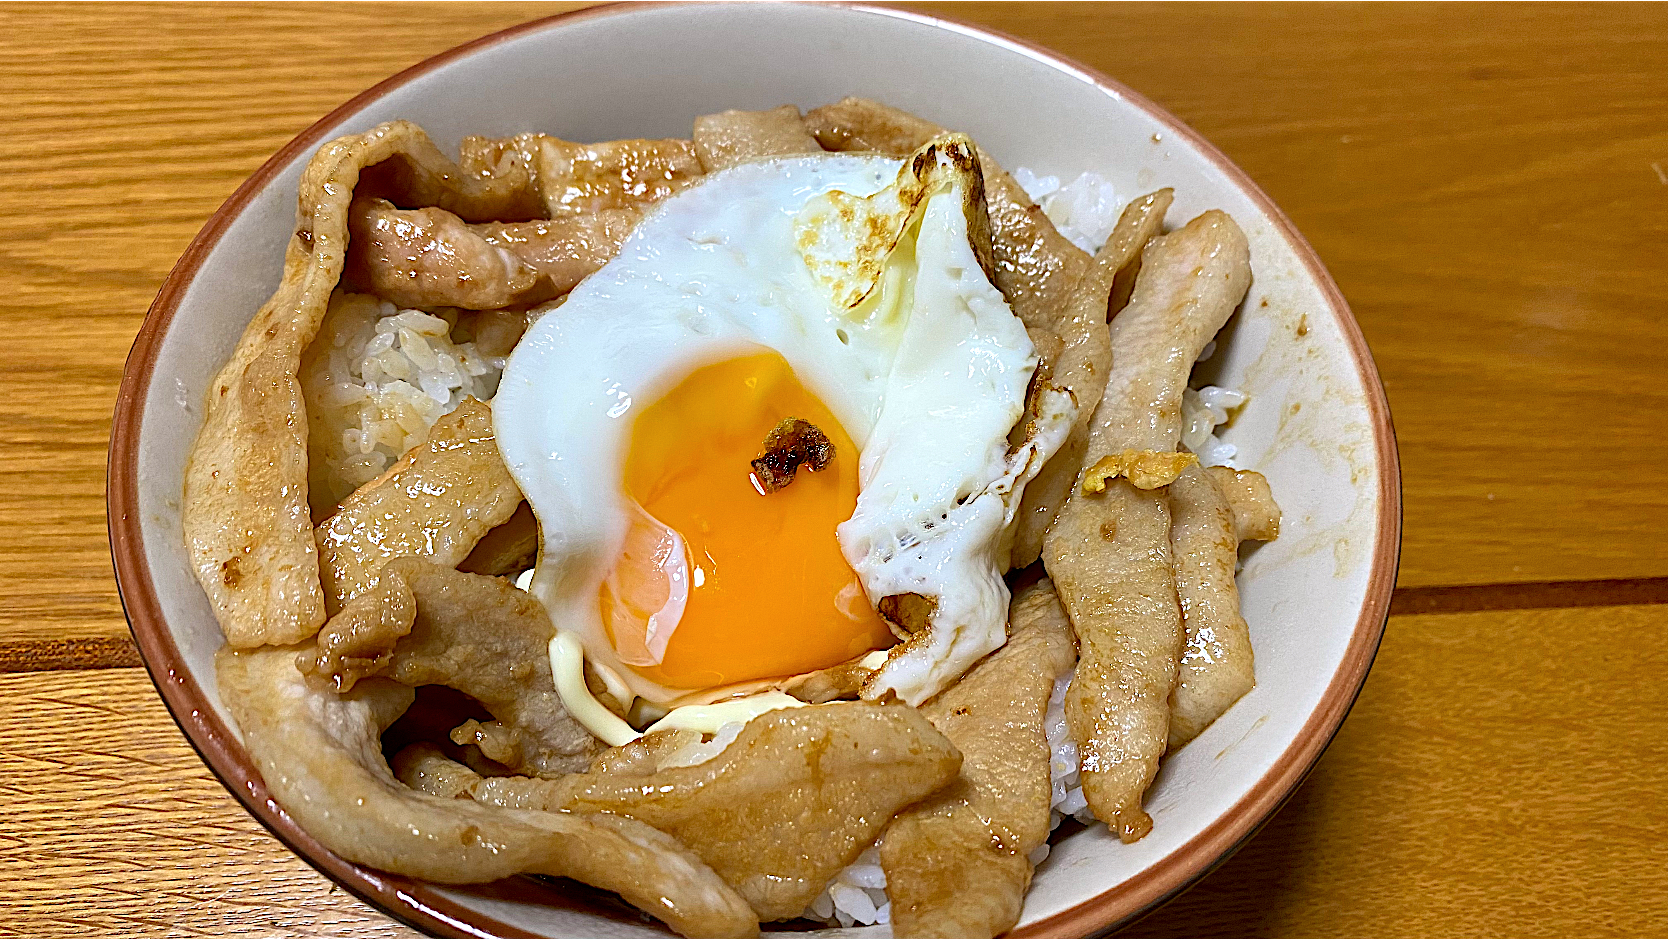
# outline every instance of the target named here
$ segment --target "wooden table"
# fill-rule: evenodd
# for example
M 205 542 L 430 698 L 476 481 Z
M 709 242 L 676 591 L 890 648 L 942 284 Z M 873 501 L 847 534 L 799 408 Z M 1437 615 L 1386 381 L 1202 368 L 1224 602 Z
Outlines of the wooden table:
M 1395 413 L 1406 480 L 1406 534 L 1396 612 L 1360 704 L 1309 781 L 1258 837 L 1192 891 L 1132 929 L 1136 936 L 1668 935 L 1668 455 L 1662 425 L 1668 401 L 1668 6 L 1078 6 L 949 4 L 944 11 L 1029 38 L 1108 72 L 1167 107 L 1226 151 L 1288 211 L 1335 274 L 1373 346 Z M 378 936 L 411 933 L 334 889 L 259 829 L 209 775 L 170 721 L 132 651 L 109 569 L 102 486 L 108 423 L 125 353 L 161 280 L 203 221 L 273 150 L 331 108 L 380 78 L 458 42 L 556 9 L 548 6 L 16 6 L 0 7 L 0 310 L 12 351 L 0 409 L 0 857 L 0 936 Z

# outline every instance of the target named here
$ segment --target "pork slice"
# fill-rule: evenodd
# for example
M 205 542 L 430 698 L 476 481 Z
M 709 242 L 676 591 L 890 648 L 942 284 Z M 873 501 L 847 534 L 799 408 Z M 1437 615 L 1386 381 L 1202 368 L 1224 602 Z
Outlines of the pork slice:
M 485 724 L 473 720 L 453 733 L 454 743 L 479 745 L 485 755 L 519 773 L 549 777 L 584 770 L 603 746 L 567 712 L 555 689 L 547 648 L 555 630 L 544 607 L 531 595 L 498 578 L 453 570 L 421 559 L 406 557 L 388 561 L 375 587 L 350 601 L 318 634 L 314 648 L 301 660 L 301 669 L 340 690 L 351 689 L 362 678 L 381 675 L 411 687 L 443 685 L 471 695 L 497 719 Z
M 1089 423 L 1103 393 L 1111 361 L 1110 335 L 1106 320 L 1118 311 L 1111 300 L 1117 282 L 1138 266 L 1143 247 L 1160 233 L 1166 212 L 1173 199 L 1173 191 L 1164 189 L 1132 201 L 1076 286 L 1061 327 L 1062 347 L 1045 381 L 1070 392 L 1078 408 L 1066 442 L 1044 466 L 1026 490 L 1016 519 L 1010 563 L 1013 568 L 1024 568 L 1040 558 L 1043 539 L 1065 501 L 1081 469 L 1088 444 Z
M 1172 559 L 1170 509 L 1167 488 L 1137 489 L 1128 478 L 1114 478 L 1096 493 L 1077 485 L 1045 538 L 1043 558 L 1079 639 L 1080 662 L 1066 698 L 1066 718 L 1079 747 L 1083 785 L 1091 810 L 1127 843 L 1140 839 L 1152 828 L 1141 802 L 1167 746 L 1171 698 L 1184 636 Z M 1091 423 L 1085 465 L 1127 450 L 1174 453 L 1179 443 L 1181 397 L 1193 363 L 1243 297 L 1251 280 L 1245 236 L 1227 215 L 1213 210 L 1147 245 L 1130 304 L 1119 314 L 1112 327 L 1113 362 L 1108 384 Z
M 906 705 L 842 702 L 772 711 L 749 722 L 738 738 L 716 756 L 697 765 L 660 768 L 651 773 L 594 772 L 553 780 L 485 779 L 473 789 L 477 800 L 508 807 L 617 813 L 646 822 L 690 847 L 741 894 L 764 921 L 798 918 L 830 880 L 874 842 L 894 813 L 954 781 L 961 764 L 960 752 L 917 710 Z
M 383 476 L 350 495 L 332 515 L 319 524 L 315 535 L 326 602 L 333 616 L 348 601 L 375 586 L 378 573 L 389 559 L 400 557 L 421 557 L 450 568 L 464 561 L 488 532 L 511 519 L 523 499 L 499 453 L 493 433 L 489 406 L 470 397 L 435 424 L 426 443 L 413 449 Z
M 808 130 L 798 108 L 789 104 L 774 109 L 758 111 L 729 110 L 696 118 L 692 138 L 696 154 L 705 171 L 710 173 L 739 164 L 767 157 L 821 152 L 822 148 Z
M 470 224 L 440 208 L 401 209 L 383 198 L 357 198 L 350 209 L 350 243 L 343 280 L 356 290 L 372 293 L 402 307 L 432 309 L 440 306 L 482 311 L 537 303 L 564 294 L 613 257 L 640 217 L 637 208 L 609 208 L 554 220 Z
M 542 135 L 536 135 L 525 147 L 531 152 L 537 185 L 542 196 L 547 217 L 556 220 L 589 215 L 612 209 L 640 209 L 687 187 L 704 173 L 691 141 L 684 139 L 625 139 L 592 144 L 580 144 Z
M 1009 641 L 922 709 L 929 719 L 964 755 L 959 779 L 937 795 L 900 813 L 883 835 L 879 854 L 886 874 L 894 935 L 902 939 L 990 939 L 1015 925 L 1034 869 L 1029 855 L 1048 837 L 1051 799 L 1051 759 L 1044 721 L 1053 684 L 1076 660 L 1071 627 L 1047 578 L 1021 591 L 1011 602 Z
M 350 241 L 343 281 L 357 291 L 372 293 L 403 308 L 429 308 L 448 306 L 473 310 L 490 309 L 548 298 L 538 273 L 512 252 L 488 243 L 457 216 L 439 208 L 401 209 L 383 198 L 362 197 L 354 200 L 350 209 Z
M 1257 494 L 1246 498 L 1250 525 L 1266 538 L 1272 537 L 1266 522 L 1272 507 L 1274 530 L 1278 525 L 1278 507 L 1258 497 L 1268 493 L 1266 481 L 1258 474 L 1221 467 L 1206 469 L 1194 466 L 1183 472 L 1169 488 L 1172 519 L 1171 536 L 1177 588 L 1186 636 L 1176 684 L 1171 696 L 1171 716 L 1167 748 L 1172 752 L 1188 743 L 1255 686 L 1254 657 L 1247 624 L 1242 615 L 1235 574 L 1239 544 L 1246 536 L 1216 480 L 1223 479 Z
M 420 792 L 399 783 L 380 753 L 380 734 L 411 704 L 414 690 L 385 679 L 370 679 L 343 695 L 310 683 L 296 667 L 297 647 L 221 653 L 216 664 L 222 697 L 243 735 L 245 745 L 274 800 L 311 836 L 348 861 L 438 883 L 485 883 L 523 872 L 568 877 L 615 893 L 687 937 L 750 937 L 758 934 L 757 919 L 736 892 L 675 839 L 640 822 L 619 816 L 506 810 Z
M 1241 541 L 1271 541 L 1278 537 L 1282 513 L 1274 499 L 1267 479 L 1255 471 L 1234 469 L 1226 466 L 1207 467 L 1206 472 L 1217 486 L 1232 514 L 1236 536 Z

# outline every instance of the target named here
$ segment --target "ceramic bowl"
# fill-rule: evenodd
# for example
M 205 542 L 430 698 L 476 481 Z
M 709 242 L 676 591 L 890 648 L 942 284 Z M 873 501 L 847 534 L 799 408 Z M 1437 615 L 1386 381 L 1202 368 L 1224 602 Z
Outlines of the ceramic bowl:
M 518 879 L 480 888 L 440 887 L 356 866 L 326 851 L 270 800 L 217 696 L 211 659 L 222 637 L 187 564 L 180 524 L 183 465 L 202 418 L 204 389 L 278 279 L 303 165 L 320 143 L 397 117 L 415 120 L 445 149 L 469 134 L 500 136 L 535 130 L 581 140 L 688 135 L 693 117 L 722 109 L 820 105 L 853 94 L 876 98 L 969 133 L 1004 164 L 1068 178 L 1090 169 L 1110 177 L 1123 198 L 1168 185 L 1176 190 L 1171 226 L 1213 206 L 1230 212 L 1250 237 L 1255 279 L 1248 298 L 1208 364 L 1214 382 L 1246 391 L 1251 400 L 1223 437 L 1238 448 L 1240 465 L 1266 473 L 1285 512 L 1281 538 L 1250 553 L 1239 582 L 1256 652 L 1257 687 L 1195 741 L 1168 759 L 1147 799 L 1155 826 L 1145 840 L 1125 846 L 1099 826 L 1066 835 L 1038 870 L 1014 937 L 1079 937 L 1113 929 L 1174 896 L 1228 855 L 1280 805 L 1318 758 L 1353 702 L 1379 641 L 1394 581 L 1400 522 L 1398 466 L 1388 411 L 1370 355 L 1340 293 L 1308 245 L 1274 204 L 1217 150 L 1156 106 L 1111 79 L 1020 41 L 940 17 L 862 6 L 733 5 L 611 6 L 528 23 L 442 53 L 372 88 L 325 117 L 277 153 L 210 219 L 163 285 L 128 360 L 114 422 L 109 472 L 110 528 L 120 589 L 136 641 L 166 703 L 205 761 L 252 814 L 298 854 L 351 892 L 413 926 L 447 937 L 614 937 L 664 935 L 664 930 L 606 898 L 571 884 Z

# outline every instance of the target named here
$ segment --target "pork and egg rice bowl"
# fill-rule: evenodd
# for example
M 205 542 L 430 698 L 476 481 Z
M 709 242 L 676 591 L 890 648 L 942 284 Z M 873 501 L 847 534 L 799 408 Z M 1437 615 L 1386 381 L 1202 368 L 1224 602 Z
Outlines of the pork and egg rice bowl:
M 1234 581 L 1239 543 L 1275 537 L 1280 515 L 1261 476 L 1221 464 L 1233 454 L 1213 433 L 1245 399 L 1229 389 L 1188 387 L 1190 372 L 1245 294 L 1252 274 L 1244 234 L 1218 210 L 1165 232 L 1168 189 L 1120 202 L 1102 180 L 1011 177 L 968 138 L 873 101 L 850 99 L 812 110 L 728 111 L 696 120 L 691 139 L 575 144 L 542 134 L 466 139 L 455 163 L 409 122 L 327 143 L 307 166 L 281 284 L 215 380 L 186 476 L 185 531 L 194 566 L 228 641 L 216 662 L 221 693 L 272 796 L 313 838 L 352 862 L 440 883 L 482 883 L 521 873 L 567 877 L 613 892 L 686 937 L 755 936 L 762 921 L 887 922 L 898 937 L 996 936 L 1013 926 L 1052 829 L 1070 815 L 1135 842 L 1152 828 L 1141 802 L 1166 752 L 1184 746 L 1253 686 L 1252 652 Z

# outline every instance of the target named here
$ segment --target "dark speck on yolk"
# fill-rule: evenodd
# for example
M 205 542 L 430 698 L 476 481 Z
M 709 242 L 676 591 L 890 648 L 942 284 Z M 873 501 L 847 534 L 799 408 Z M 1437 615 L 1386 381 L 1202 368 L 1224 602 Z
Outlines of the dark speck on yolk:
M 688 598 L 659 665 L 632 666 L 647 679 L 675 688 L 694 689 L 801 673 L 833 665 L 892 643 L 892 635 L 866 598 L 836 541 L 835 527 L 851 516 L 857 497 L 858 450 L 831 411 L 801 383 L 779 353 L 765 351 L 700 367 L 634 419 L 622 488 L 651 518 L 681 535 L 688 564 Z M 603 620 L 617 649 L 642 648 L 649 613 L 665 605 L 670 583 L 650 551 L 632 552 L 629 546 L 599 598 Z M 750 474 L 762 440 L 786 418 L 807 420 L 827 435 L 836 457 L 821 472 L 800 472 L 792 484 L 766 496 L 753 485 Z M 652 532 L 636 544 L 662 544 Z

